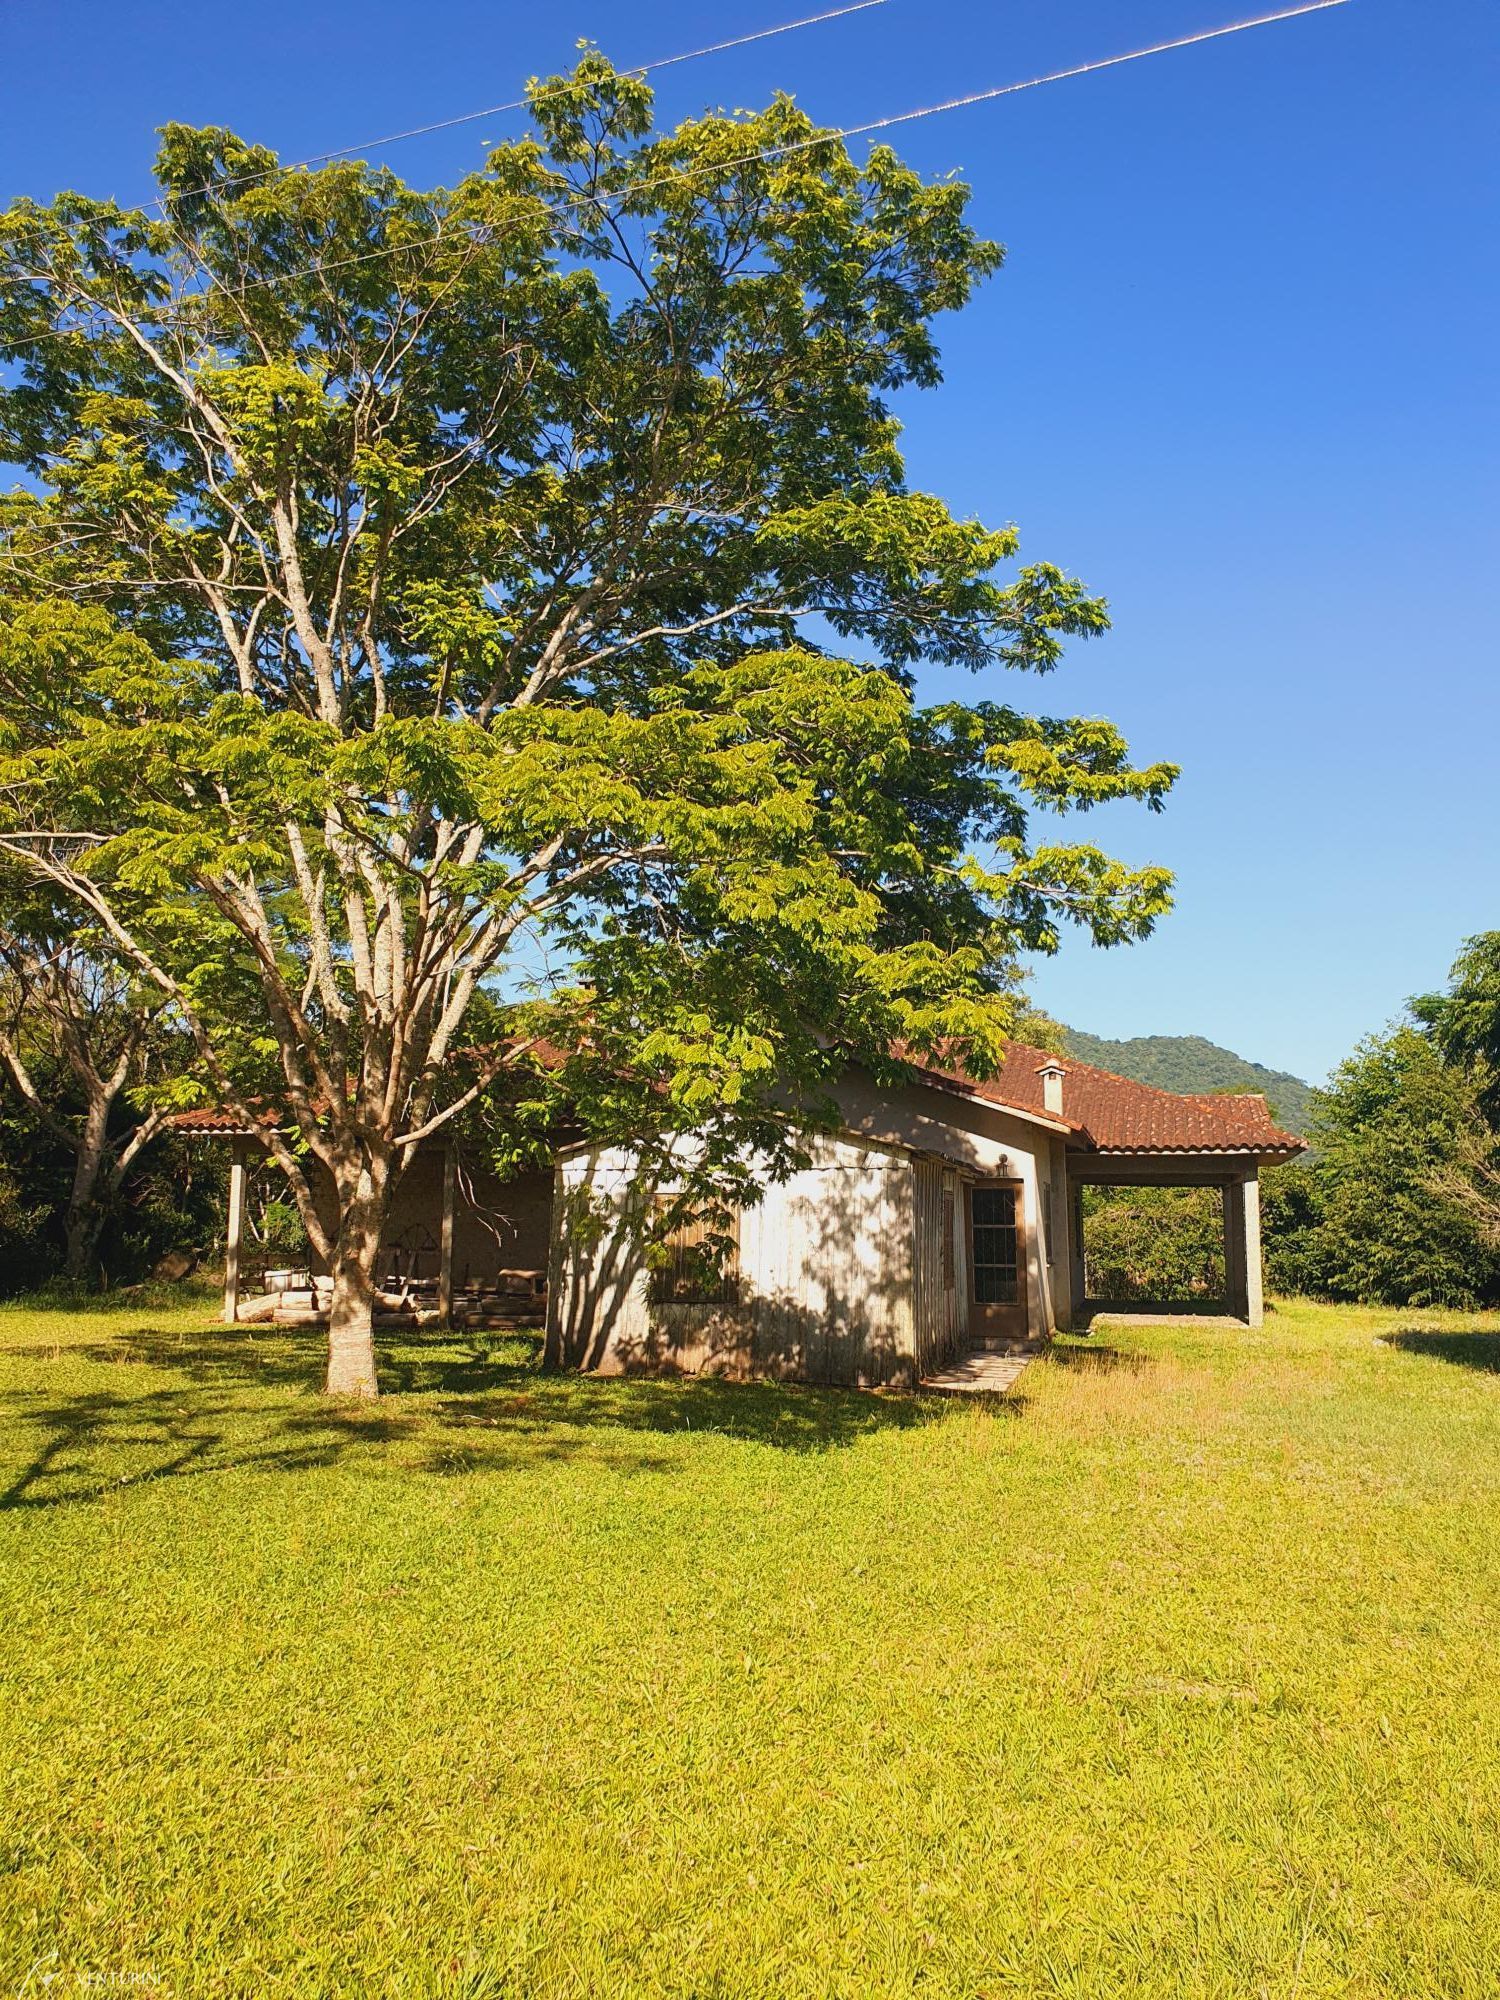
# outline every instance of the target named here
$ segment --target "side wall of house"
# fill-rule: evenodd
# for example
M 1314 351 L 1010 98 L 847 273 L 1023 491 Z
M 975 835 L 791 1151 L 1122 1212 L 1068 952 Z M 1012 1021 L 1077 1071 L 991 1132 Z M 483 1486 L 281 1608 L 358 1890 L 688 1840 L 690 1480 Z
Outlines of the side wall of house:
M 856 1069 L 838 1087 L 840 1111 L 850 1130 L 880 1142 L 909 1147 L 948 1166 L 963 1181 L 998 1179 L 1020 1183 L 1027 1261 L 1028 1333 L 1043 1338 L 1059 1325 L 1058 1303 L 1065 1280 L 1058 1261 L 1066 1240 L 1057 1215 L 1066 1198 L 1065 1135 L 977 1100 L 918 1082 L 888 1088 Z M 919 1277 L 923 1328 L 945 1329 L 948 1320 L 931 1305 L 932 1288 Z M 952 1338 L 961 1345 L 967 1315 L 968 1277 L 961 1272 L 956 1289 L 959 1326 Z M 960 1258 L 964 1239 L 962 1190 L 957 1203 Z M 1052 1228 L 1047 1227 L 1048 1188 L 1051 1192 Z
M 599 1149 L 566 1156 L 559 1166 L 549 1300 L 548 1357 L 552 1364 L 606 1374 L 660 1371 L 774 1378 L 868 1386 L 913 1382 L 918 1371 L 913 1305 L 914 1189 L 912 1163 L 902 1152 L 840 1138 L 818 1140 L 810 1168 L 766 1189 L 762 1200 L 739 1217 L 739 1297 L 732 1305 L 661 1304 L 651 1301 L 644 1253 L 631 1226 L 632 1210 L 648 1196 L 635 1182 L 631 1155 L 623 1149 Z

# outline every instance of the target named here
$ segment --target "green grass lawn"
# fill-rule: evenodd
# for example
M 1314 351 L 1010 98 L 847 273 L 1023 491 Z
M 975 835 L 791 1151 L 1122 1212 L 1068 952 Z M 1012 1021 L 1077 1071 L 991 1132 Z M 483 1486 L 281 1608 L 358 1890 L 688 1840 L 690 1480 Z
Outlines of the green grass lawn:
M 203 1305 L 0 1311 L 0 1993 L 775 1996 L 1389 1996 L 1489 2000 L 1500 1990 L 1500 1322 L 1288 1305 L 1259 1332 L 1184 1325 L 1099 1332 L 1031 1366 L 1011 1404 L 991 1408 L 805 1390 L 545 1378 L 522 1346 L 399 1338 L 383 1357 L 394 1395 L 368 1414 L 323 1404 L 313 1340 L 217 1330 Z

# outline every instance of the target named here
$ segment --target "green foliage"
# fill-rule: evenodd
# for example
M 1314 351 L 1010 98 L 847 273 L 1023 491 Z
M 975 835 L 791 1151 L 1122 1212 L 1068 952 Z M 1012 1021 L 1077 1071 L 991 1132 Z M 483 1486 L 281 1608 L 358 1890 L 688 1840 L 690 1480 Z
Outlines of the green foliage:
M 1062 1056 L 1069 1052 L 1069 1030 L 1046 1013 L 1033 1007 L 1027 1002 L 1023 1002 L 1015 1020 L 1013 1032 L 1016 1039 L 1027 1046 Z
M 1313 1159 L 1279 1170 L 1269 1184 L 1275 1191 L 1268 1208 L 1268 1243 L 1273 1281 L 1318 1295 L 1405 1304 L 1467 1305 L 1500 1298 L 1500 1259 L 1474 1215 L 1435 1185 L 1437 1175 L 1460 1159 L 1471 1127 L 1473 1100 L 1466 1077 L 1446 1061 L 1432 1037 L 1408 1023 L 1364 1042 L 1334 1073 L 1326 1090 L 1318 1094 Z
M 396 2000 L 908 2000 L 995 1995 L 1101 2000 L 1490 2000 L 1500 1951 L 1495 1603 L 1500 1602 L 1500 1320 L 1284 1304 L 1265 1334 L 1218 1326 L 1106 1329 L 1031 1365 L 1002 1409 L 808 1389 L 544 1376 L 516 1343 L 396 1338 L 382 1352 L 391 1397 L 374 1413 L 319 1405 L 315 1343 L 266 1327 L 232 1336 L 199 1313 L 135 1301 L 110 1309 L 0 1313 L 0 1850 L 5 1863 L 0 1989 L 15 1994 L 125 1992 L 309 2000 L 378 1993 Z
M 53 1266 L 42 1236 L 48 1219 L 47 1208 L 33 1200 L 34 1188 L 33 1177 L 19 1173 L 11 1159 L 0 1160 L 0 1274 L 0 1286 L 6 1292 L 36 1289 L 52 1273 Z M 0 1130 L 9 1140 L 12 1126 L 8 1120 Z
M 184 1038 L 162 1023 L 158 995 L 133 978 L 88 910 L 28 868 L 11 864 L 0 867 L 0 1103 L 6 1108 L 0 1147 L 32 1225 L 25 1246 L 0 1266 L 0 1289 L 18 1290 L 54 1274 L 76 1287 L 131 1276 L 163 1249 L 186 1247 L 183 1233 L 199 1216 L 191 1174 L 179 1174 L 180 1187 L 164 1197 L 165 1158 L 151 1156 L 162 1122 L 155 1102 L 169 1086 Z
M 1273 1284 L 1314 1294 L 1402 1303 L 1468 1303 L 1500 1299 L 1500 1094 L 1500 932 L 1469 938 L 1454 965 L 1447 990 L 1413 1000 L 1410 1020 L 1366 1041 L 1334 1074 L 1326 1091 L 1315 1095 L 1314 1155 L 1266 1177 L 1267 1262 Z
M 1222 1303 L 1225 1296 L 1223 1214 L 1221 1194 L 1216 1188 L 1120 1187 L 1086 1186 L 1083 1190 L 1085 1293 L 1088 1298 L 1121 1303 L 1132 1301 Z
M 1452 969 L 1447 991 L 1412 1001 L 1413 1014 L 1429 1029 L 1446 1060 L 1469 1076 L 1478 1110 L 1492 1127 L 1500 1127 L 1500 930 L 1469 937 Z
M 1266 1284 L 1271 1290 L 1291 1295 L 1310 1296 L 1327 1295 L 1329 1284 L 1320 1232 L 1325 1218 L 1327 1186 L 1314 1158 L 1305 1155 L 1291 1162 L 1262 1170 L 1260 1176 L 1263 1264 Z
M 1312 1116 L 1312 1088 L 1297 1077 L 1253 1063 L 1200 1036 L 1150 1036 L 1111 1041 L 1067 1027 L 1066 1049 L 1079 1059 L 1154 1087 L 1185 1093 L 1258 1092 L 1266 1096 L 1275 1119 L 1286 1130 L 1304 1135 Z
M 105 1189 L 86 1283 L 138 1285 L 166 1252 L 187 1252 L 211 1263 L 221 1249 L 224 1230 L 224 1171 L 221 1151 L 167 1132 L 159 1135 L 133 1163 L 128 1174 Z M 67 1212 L 75 1162 L 70 1149 L 11 1097 L 0 1110 L 0 1298 L 8 1298 L 61 1278 L 65 1261 Z M 38 1079 L 65 1118 L 78 1114 L 68 1078 L 43 1070 Z M 119 1129 L 128 1136 L 136 1122 L 127 1105 L 119 1114 Z

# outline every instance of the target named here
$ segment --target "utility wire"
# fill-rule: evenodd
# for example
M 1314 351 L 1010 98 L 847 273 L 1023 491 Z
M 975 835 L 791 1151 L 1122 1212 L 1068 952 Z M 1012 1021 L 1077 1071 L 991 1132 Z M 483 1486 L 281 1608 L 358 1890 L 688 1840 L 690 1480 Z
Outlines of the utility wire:
M 997 99 L 1044 85 L 1071 79 L 1143 59 L 1349 4 L 1349 0 L 1307 0 L 1271 13 L 1199 31 L 1109 57 L 1097 59 L 1022 81 L 988 88 L 922 108 L 847 127 L 832 135 L 841 139 L 860 136 Z
M 591 86 L 568 80 L 517 99 L 446 118 L 295 161 L 179 191 L 171 197 L 174 202 L 197 195 L 250 185 L 278 174 L 295 172 L 387 147 L 514 111 L 531 109 L 536 103 L 579 93 Z M 659 59 L 622 68 L 620 75 L 641 78 L 657 71 L 839 19 L 886 4 L 889 0 L 851 0 L 851 3 Z M 144 205 L 165 211 L 165 199 L 157 196 Z
M 829 144 L 868 135 L 1045 86 L 1349 4 L 1349 0 L 1303 0 L 1301 4 L 1032 77 L 849 126 L 821 129 L 812 136 L 693 169 L 652 177 L 616 191 L 560 198 L 555 211 L 592 207 L 602 210 L 611 200 L 632 200 L 653 187 L 683 185 L 709 171 L 717 175 L 738 166 L 773 162 Z M 406 244 L 390 245 L 281 272 L 234 287 L 211 281 L 226 296 L 239 300 L 254 291 L 380 259 L 442 239 L 447 225 L 441 222 L 436 229 Z M 50 339 L 69 337 L 73 329 L 55 329 L 0 346 L 0 354 L 12 353 Z M 488 231 L 478 239 L 488 245 L 504 232 Z

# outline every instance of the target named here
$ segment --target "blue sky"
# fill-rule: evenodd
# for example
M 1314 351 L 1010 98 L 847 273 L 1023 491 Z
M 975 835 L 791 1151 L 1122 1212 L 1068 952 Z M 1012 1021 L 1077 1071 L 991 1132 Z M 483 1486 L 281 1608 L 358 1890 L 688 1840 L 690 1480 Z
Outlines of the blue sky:
M 1008 245 L 1007 268 L 943 334 L 946 385 L 902 406 L 911 478 L 963 512 L 1020 523 L 1025 555 L 1059 561 L 1110 597 L 1116 628 L 1031 692 L 1058 711 L 1109 714 L 1145 756 L 1178 760 L 1185 775 L 1164 817 L 1114 808 L 1082 826 L 1131 859 L 1163 861 L 1179 873 L 1179 905 L 1147 945 L 1101 953 L 1080 943 L 1037 970 L 1035 998 L 1073 1024 L 1106 1035 L 1201 1032 L 1255 1059 L 1316 1078 L 1414 991 L 1439 983 L 1463 935 L 1500 925 L 1500 704 L 1496 639 L 1500 183 L 1493 134 L 1500 97 L 1500 13 L 1491 0 L 1353 0 L 1321 14 L 911 125 L 892 140 L 925 173 L 959 172 L 974 185 L 976 222 Z M 153 127 L 167 118 L 224 123 L 295 158 L 513 97 L 528 74 L 565 66 L 575 37 L 589 34 L 620 62 L 642 61 L 818 10 L 818 0 L 728 0 L 712 12 L 682 0 L 558 0 L 546 8 L 461 0 L 260 0 L 251 14 L 178 0 L 6 0 L 0 96 L 0 192 L 148 194 Z M 789 89 L 822 121 L 849 124 L 1269 10 L 1271 0 L 890 0 L 862 15 L 665 72 L 659 102 L 669 117 Z M 391 148 L 389 161 L 414 180 L 451 178 L 519 122 L 512 116 Z

